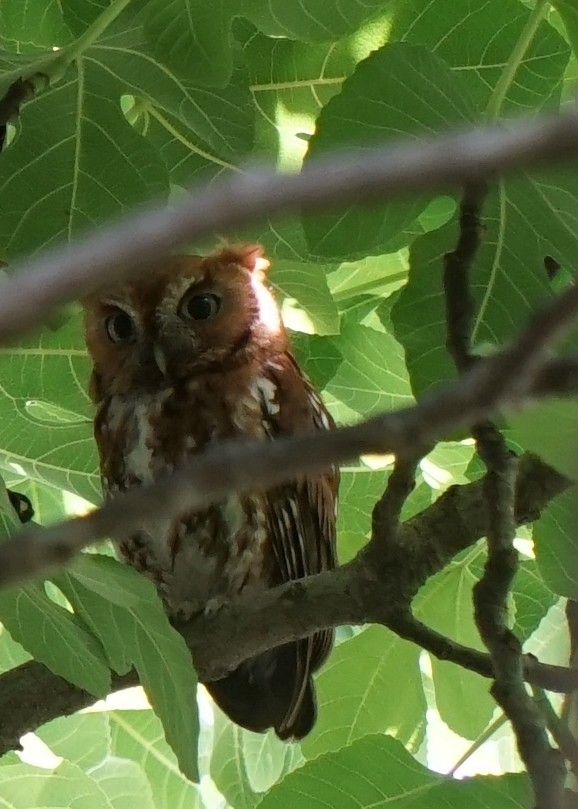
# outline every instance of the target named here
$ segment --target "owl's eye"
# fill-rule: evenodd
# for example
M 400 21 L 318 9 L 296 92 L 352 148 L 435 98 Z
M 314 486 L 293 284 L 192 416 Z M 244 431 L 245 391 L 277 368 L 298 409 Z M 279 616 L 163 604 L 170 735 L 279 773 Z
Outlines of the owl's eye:
M 112 342 L 117 343 L 127 342 L 133 338 L 135 333 L 135 325 L 133 320 L 128 313 L 123 310 L 119 309 L 107 317 L 105 323 L 106 330 L 109 338 Z
M 208 293 L 185 296 L 181 302 L 179 309 L 179 314 L 186 319 L 195 320 L 206 320 L 216 315 L 220 308 L 221 300 L 217 295 Z

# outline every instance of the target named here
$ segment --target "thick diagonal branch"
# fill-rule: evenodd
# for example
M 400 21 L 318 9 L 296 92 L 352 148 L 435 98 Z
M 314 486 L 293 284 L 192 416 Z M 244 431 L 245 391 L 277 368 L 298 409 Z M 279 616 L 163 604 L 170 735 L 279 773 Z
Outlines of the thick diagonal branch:
M 306 472 L 320 472 L 331 464 L 347 462 L 365 453 L 390 453 L 404 457 L 419 457 L 429 445 L 449 432 L 472 425 L 527 397 L 542 368 L 547 352 L 570 328 L 578 311 L 578 286 L 573 285 L 533 317 L 528 327 L 506 348 L 489 359 L 478 363 L 458 380 L 438 393 L 426 397 L 415 406 L 369 419 L 359 424 L 326 432 L 305 433 L 269 442 L 232 443 L 215 448 L 191 462 L 180 471 L 149 486 L 133 489 L 85 517 L 45 528 L 31 527 L 0 545 L 0 586 L 47 572 L 49 568 L 67 561 L 82 548 L 103 537 L 122 538 L 147 521 L 203 508 L 222 499 L 232 492 L 240 493 L 273 486 Z
M 182 628 L 201 679 L 206 681 L 219 678 L 256 653 L 330 626 L 382 621 L 398 632 L 399 612 L 388 613 L 387 604 L 409 604 L 415 593 L 427 578 L 442 569 L 452 557 L 487 534 L 487 518 L 483 498 L 483 481 L 453 487 L 428 508 L 400 526 L 396 544 L 400 558 L 411 559 L 411 564 L 397 565 L 377 580 L 360 562 L 251 597 L 242 597 L 210 617 L 203 617 Z M 53 718 L 70 714 L 93 703 L 94 698 L 53 674 L 40 663 L 30 662 L 0 676 L 0 754 L 16 747 L 20 736 Z M 516 521 L 520 524 L 536 519 L 547 503 L 570 484 L 566 479 L 538 459 L 528 455 L 522 459 L 517 487 Z M 578 683 L 578 673 L 560 667 L 541 666 L 531 659 L 526 662 L 528 679 L 550 690 L 568 690 Z M 492 671 L 490 658 L 472 650 L 454 650 L 438 638 L 434 642 L 426 641 L 424 646 L 434 653 L 490 677 Z M 113 680 L 113 690 L 137 683 L 134 675 Z M 424 638 L 406 627 L 402 634 L 418 643 Z
M 0 343 L 8 341 L 45 322 L 56 308 L 126 274 L 146 271 L 154 261 L 164 256 L 181 243 L 198 241 L 220 232 L 290 210 L 312 211 L 355 201 L 385 200 L 425 190 L 442 190 L 471 181 L 491 178 L 501 174 L 578 157 L 578 113 L 571 109 L 561 115 L 482 127 L 417 142 L 384 145 L 351 154 L 335 152 L 309 162 L 300 174 L 284 174 L 258 169 L 218 181 L 203 189 L 196 188 L 176 206 L 170 209 L 163 205 L 129 217 L 77 242 L 69 249 L 46 252 L 14 268 L 14 277 L 0 287 Z

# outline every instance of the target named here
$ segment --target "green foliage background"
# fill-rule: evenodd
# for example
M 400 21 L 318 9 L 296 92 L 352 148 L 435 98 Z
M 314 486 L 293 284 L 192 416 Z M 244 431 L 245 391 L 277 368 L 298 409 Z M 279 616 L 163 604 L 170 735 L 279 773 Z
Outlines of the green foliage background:
M 2 0 L 0 10 L 0 95 L 20 76 L 29 79 L 38 90 L 9 131 L 0 162 L 0 257 L 7 261 L 71 239 L 154 197 L 173 202 L 187 187 L 240 171 L 257 159 L 284 170 L 298 170 L 303 161 L 340 146 L 362 154 L 367 143 L 427 136 L 481 120 L 552 110 L 568 102 L 577 77 L 578 17 L 573 0 L 531 4 L 514 0 L 301 0 L 212 0 Z M 284 746 L 271 736 L 254 736 L 219 716 L 199 728 L 194 698 L 195 678 L 183 640 L 170 628 L 148 584 L 107 556 L 85 555 L 47 587 L 38 584 L 0 593 L 0 670 L 9 669 L 31 656 L 98 697 L 108 693 L 111 668 L 121 673 L 136 665 L 154 709 L 87 713 L 51 723 L 38 734 L 62 761 L 53 771 L 34 768 L 11 755 L 0 760 L 0 793 L 13 806 L 81 806 L 174 809 L 181 807 L 290 807 L 303 798 L 309 807 L 426 807 L 530 805 L 529 786 L 522 774 L 451 782 L 425 767 L 436 745 L 432 711 L 473 751 L 495 715 L 486 681 L 447 662 L 425 664 L 418 648 L 377 627 L 341 632 L 340 642 L 319 678 L 319 723 L 302 745 Z M 339 421 L 348 422 L 380 410 L 398 408 L 454 376 L 445 348 L 440 259 L 456 242 L 455 198 L 426 196 L 403 201 L 259 223 L 245 233 L 218 234 L 261 241 L 274 261 L 271 277 L 294 333 L 295 350 Z M 31 496 L 39 522 L 52 521 L 80 507 L 73 495 L 97 504 L 100 491 L 87 392 L 88 365 L 78 312 L 69 310 L 60 325 L 0 350 L 0 464 L 6 483 Z M 568 171 L 546 171 L 497 183 L 485 205 L 486 237 L 475 269 L 475 342 L 483 351 L 504 343 L 553 292 L 542 259 L 551 255 L 572 274 L 578 249 L 578 175 Z M 552 658 L 564 663 L 564 642 L 557 599 L 577 596 L 575 491 L 556 500 L 534 527 L 536 559 L 526 558 L 512 595 L 512 613 L 519 636 L 541 649 L 546 615 Z M 464 644 L 480 647 L 471 616 L 471 590 L 485 558 L 482 544 L 461 555 L 423 587 L 415 606 L 420 619 Z M 511 417 L 508 435 L 518 447 L 535 451 L 573 475 L 578 408 L 569 401 Z M 388 464 L 371 459 L 343 471 L 339 556 L 350 559 L 368 537 L 371 508 L 385 486 Z M 446 442 L 425 459 L 405 516 L 425 508 L 451 484 L 467 483 L 481 474 L 470 443 Z M 5 534 L 14 529 L 15 519 L 5 496 L 1 508 Z

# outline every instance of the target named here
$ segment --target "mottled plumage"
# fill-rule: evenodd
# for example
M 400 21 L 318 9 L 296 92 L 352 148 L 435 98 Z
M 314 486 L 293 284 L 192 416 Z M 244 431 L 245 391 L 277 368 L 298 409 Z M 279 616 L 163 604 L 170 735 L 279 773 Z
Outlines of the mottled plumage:
M 264 279 L 268 264 L 257 244 L 226 247 L 209 257 L 173 256 L 134 282 L 103 290 L 85 301 L 87 346 L 94 362 L 90 391 L 96 406 L 95 431 L 105 492 L 111 495 L 156 479 L 210 444 L 240 437 L 268 440 L 303 429 L 330 429 L 333 423 L 322 402 L 292 356 L 279 311 Z M 245 496 L 232 496 L 216 506 L 169 520 L 160 518 L 118 544 L 122 558 L 154 581 L 170 616 L 184 619 L 238 593 L 270 587 L 335 566 L 335 518 L 338 472 L 330 469 L 325 475 L 301 478 L 283 486 Z M 324 662 L 332 646 L 332 632 L 322 632 L 298 642 L 289 644 L 247 661 L 225 678 L 206 685 L 216 701 L 236 723 L 259 732 L 273 726 L 279 738 L 302 738 L 315 722 L 315 702 L 311 674 Z

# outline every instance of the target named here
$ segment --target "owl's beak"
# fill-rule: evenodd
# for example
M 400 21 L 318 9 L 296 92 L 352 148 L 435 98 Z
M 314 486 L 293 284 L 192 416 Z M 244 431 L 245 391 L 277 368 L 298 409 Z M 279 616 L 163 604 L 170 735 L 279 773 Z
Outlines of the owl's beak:
M 153 346 L 153 353 L 155 361 L 163 376 L 166 376 L 167 372 L 167 365 L 166 356 L 162 348 L 156 342 Z

